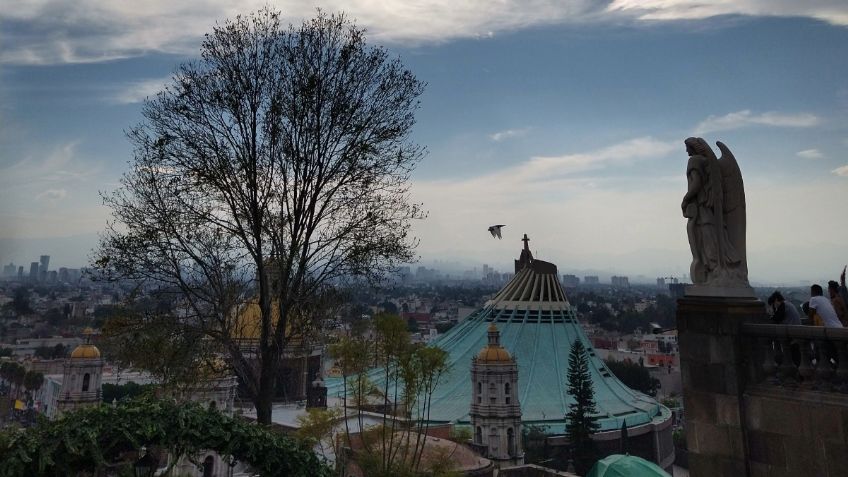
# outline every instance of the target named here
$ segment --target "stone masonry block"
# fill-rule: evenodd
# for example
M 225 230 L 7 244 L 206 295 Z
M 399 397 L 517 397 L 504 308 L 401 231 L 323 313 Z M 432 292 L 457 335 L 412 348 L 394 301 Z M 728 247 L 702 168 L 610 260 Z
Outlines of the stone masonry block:
M 710 335 L 692 332 L 679 335 L 680 359 L 697 363 L 705 364 L 710 362 Z
M 717 423 L 721 425 L 728 425 L 737 427 L 742 425 L 739 413 L 739 401 L 735 396 L 721 395 L 714 395 Z
M 745 415 L 745 425 L 748 430 L 757 430 L 762 429 L 762 399 L 758 396 L 752 396 L 748 395 L 744 397 Z
M 735 443 L 732 434 L 741 434 L 741 430 L 737 428 L 731 428 L 727 426 L 719 426 L 711 423 L 699 422 L 696 430 L 699 449 L 700 454 L 728 457 L 734 456 L 736 453 L 734 446 L 738 444 L 738 439 Z
M 717 417 L 716 412 L 716 398 L 718 395 L 711 393 L 692 391 L 684 394 L 684 406 L 686 410 L 686 416 L 687 420 L 693 420 L 709 422 L 716 422 Z
M 784 436 L 784 446 L 787 465 L 787 469 L 795 475 L 810 477 L 826 477 L 824 448 L 816 442 L 806 437 L 794 436 Z
M 837 477 L 846 475 L 848 472 L 848 447 L 842 443 L 834 442 L 827 442 L 825 445 L 825 457 L 826 469 L 828 477 Z
M 753 461 L 782 469 L 786 469 L 786 460 L 784 444 L 784 436 L 778 434 L 755 431 L 748 431 L 748 442 L 749 458 Z
M 751 477 L 798 477 L 789 473 L 787 469 L 757 462 L 749 462 L 750 473 Z
M 746 473 L 744 461 L 728 459 L 712 456 L 695 454 L 689 453 L 689 474 L 693 477 L 745 476 Z
M 692 390 L 711 393 L 722 394 L 727 394 L 727 387 L 728 383 L 725 371 L 726 367 L 722 365 L 702 364 L 704 365 L 689 363 L 689 383 Z M 685 388 L 684 394 L 689 390 Z
M 709 362 L 727 364 L 731 366 L 734 366 L 737 360 L 736 349 L 734 345 L 735 339 L 734 337 L 726 336 L 713 336 L 709 341 Z
M 807 414 L 809 417 L 808 436 L 813 437 L 814 436 L 826 441 L 832 441 L 843 442 L 843 423 L 840 414 L 840 409 L 829 406 L 817 406 L 813 405 L 808 407 Z M 848 474 L 848 468 L 846 468 L 846 474 Z
M 796 402 L 778 399 L 771 399 L 759 397 L 759 418 L 757 422 L 752 422 L 751 429 L 793 436 L 800 436 L 805 435 L 805 429 L 809 428 L 809 418 L 806 407 Z

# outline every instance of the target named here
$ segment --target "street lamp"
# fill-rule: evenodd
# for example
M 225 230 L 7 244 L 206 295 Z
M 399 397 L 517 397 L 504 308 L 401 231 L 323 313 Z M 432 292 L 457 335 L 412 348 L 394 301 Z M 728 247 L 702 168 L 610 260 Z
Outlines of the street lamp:
M 147 451 L 146 447 L 141 447 L 140 451 L 141 457 L 134 463 L 134 473 L 136 477 L 151 477 L 156 469 L 158 462 Z

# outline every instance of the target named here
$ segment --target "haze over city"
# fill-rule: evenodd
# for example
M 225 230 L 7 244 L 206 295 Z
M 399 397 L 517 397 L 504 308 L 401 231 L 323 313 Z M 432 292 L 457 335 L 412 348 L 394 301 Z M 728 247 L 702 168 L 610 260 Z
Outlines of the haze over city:
M 694 135 L 725 142 L 736 155 L 745 178 L 748 207 L 748 258 L 752 281 L 795 283 L 833 275 L 842 265 L 848 225 L 841 208 L 848 200 L 848 88 L 844 80 L 848 75 L 848 6 L 843 2 L 767 2 L 747 0 L 711 6 L 681 0 L 617 1 L 426 3 L 411 7 L 405 2 L 317 2 L 327 11 L 345 10 L 359 25 L 367 27 L 370 43 L 383 45 L 427 84 L 412 137 L 429 151 L 413 175 L 412 196 L 430 215 L 414 225 L 423 262 L 458 261 L 470 267 L 485 263 L 509 271 L 522 234 L 528 232 L 535 255 L 559 264 L 561 272 L 593 270 L 650 277 L 687 274 L 690 257 L 680 202 L 686 187 L 684 138 Z M 144 8 L 97 2 L 48 2 L 9 2 L 0 14 L 0 243 L 0 262 L 26 264 L 43 254 L 51 254 L 53 267 L 82 267 L 109 217 L 98 193 L 114 190 L 133 153 L 123 132 L 140 121 L 141 102 L 161 89 L 176 66 L 197 56 L 202 35 L 217 21 L 253 10 L 264 2 L 153 2 Z M 289 23 L 314 14 L 313 2 L 274 2 Z M 506 223 L 503 240 L 492 239 L 486 227 Z

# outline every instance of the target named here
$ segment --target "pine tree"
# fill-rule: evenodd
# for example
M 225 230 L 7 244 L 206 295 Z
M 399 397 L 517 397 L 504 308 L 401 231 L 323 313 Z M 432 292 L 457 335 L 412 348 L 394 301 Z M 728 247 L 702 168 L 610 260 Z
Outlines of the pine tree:
M 579 473 L 584 474 L 593 463 L 595 459 L 596 451 L 591 435 L 599 430 L 600 426 L 596 418 L 597 411 L 591 377 L 588 366 L 588 358 L 585 347 L 578 338 L 572 344 L 569 356 L 569 367 L 567 376 L 568 392 L 574 400 L 569 406 L 567 413 L 566 433 L 573 446 L 574 452 L 575 465 Z

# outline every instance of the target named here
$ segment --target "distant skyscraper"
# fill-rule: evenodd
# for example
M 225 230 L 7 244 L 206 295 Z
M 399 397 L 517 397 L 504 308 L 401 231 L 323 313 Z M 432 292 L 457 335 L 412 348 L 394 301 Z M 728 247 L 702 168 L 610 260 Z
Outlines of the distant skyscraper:
M 575 275 L 567 274 L 562 277 L 563 282 L 562 283 L 565 288 L 574 288 L 580 285 L 580 278 Z
M 18 279 L 23 279 L 24 269 L 24 267 L 23 266 L 19 266 L 17 275 Z
M 599 284 L 599 280 L 598 276 L 584 276 L 584 281 L 585 285 L 597 285 Z
M 618 288 L 629 288 L 630 286 L 629 282 L 629 278 L 625 276 L 611 276 L 611 282 L 612 286 Z
M 39 271 L 39 262 L 31 262 L 30 268 L 29 279 L 34 282 L 38 281 Z
M 40 263 L 39 272 L 41 272 L 46 273 L 48 270 L 50 258 L 51 257 L 47 255 L 44 255 L 40 256 Z
M 13 277 L 15 274 L 17 267 L 13 264 L 15 263 L 11 263 L 8 265 L 4 266 L 3 271 L 3 276 L 6 277 Z

